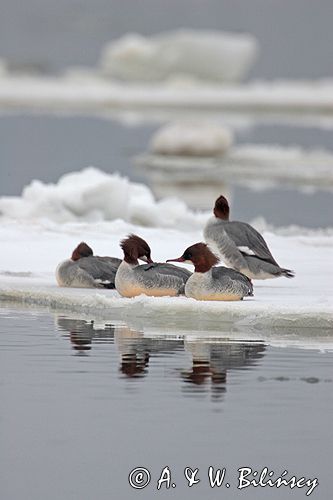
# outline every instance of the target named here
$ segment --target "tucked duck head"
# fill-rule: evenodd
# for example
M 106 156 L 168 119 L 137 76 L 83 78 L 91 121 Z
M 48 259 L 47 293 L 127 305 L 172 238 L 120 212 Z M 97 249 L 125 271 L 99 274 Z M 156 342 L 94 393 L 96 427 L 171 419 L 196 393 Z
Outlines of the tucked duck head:
M 93 256 L 93 251 L 85 242 L 81 242 L 74 250 L 71 257 L 72 260 L 75 261 L 79 260 L 81 258 L 86 257 Z
M 138 264 L 138 259 L 149 263 L 153 263 L 153 260 L 151 258 L 151 250 L 147 242 L 138 236 L 133 234 L 131 234 L 126 238 L 120 242 L 120 246 L 124 253 L 124 259 L 126 263 L 133 264 Z
M 202 243 L 197 243 L 187 248 L 184 252 L 182 256 L 176 259 L 170 259 L 166 262 L 181 262 L 192 263 L 195 267 L 195 272 L 199 272 L 203 273 L 208 271 L 214 266 L 218 263 L 219 259 L 213 254 L 206 244 L 201 242 Z
M 223 220 L 229 220 L 229 213 L 230 211 L 228 202 L 226 198 L 222 195 L 220 196 L 219 196 L 215 202 L 215 205 L 213 210 L 215 217 L 219 218 Z

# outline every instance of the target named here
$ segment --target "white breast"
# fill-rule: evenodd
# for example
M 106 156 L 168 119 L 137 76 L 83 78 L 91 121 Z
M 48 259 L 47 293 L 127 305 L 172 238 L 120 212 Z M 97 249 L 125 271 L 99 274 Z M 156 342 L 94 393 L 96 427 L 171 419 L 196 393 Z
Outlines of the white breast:
M 118 268 L 115 278 L 115 286 L 117 290 L 120 295 L 128 297 L 129 295 L 129 289 L 136 285 L 135 281 L 135 277 L 133 271 L 133 266 L 124 261 L 122 261 Z
M 186 283 L 185 288 L 185 295 L 188 297 L 196 298 L 211 292 L 212 284 L 212 276 L 211 271 L 207 271 L 209 272 L 203 273 L 194 272 L 190 277 Z
M 73 264 L 74 264 L 72 260 L 67 260 L 62 262 L 58 265 L 56 269 L 56 274 L 55 272 L 57 282 L 60 287 L 64 287 L 71 286 L 71 283 L 73 279 Z

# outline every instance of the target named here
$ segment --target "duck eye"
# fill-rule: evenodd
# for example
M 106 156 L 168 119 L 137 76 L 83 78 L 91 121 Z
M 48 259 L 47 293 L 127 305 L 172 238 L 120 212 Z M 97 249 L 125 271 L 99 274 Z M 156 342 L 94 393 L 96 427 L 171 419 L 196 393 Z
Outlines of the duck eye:
M 191 252 L 186 252 L 184 256 L 185 260 L 191 260 L 192 256 Z

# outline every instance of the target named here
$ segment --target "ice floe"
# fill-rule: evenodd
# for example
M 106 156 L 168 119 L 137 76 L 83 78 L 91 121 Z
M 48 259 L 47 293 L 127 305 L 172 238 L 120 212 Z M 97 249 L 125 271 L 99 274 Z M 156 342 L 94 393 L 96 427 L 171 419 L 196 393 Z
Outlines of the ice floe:
M 229 112 L 243 112 L 255 114 L 307 114 L 319 114 L 327 121 L 333 115 L 333 80 L 303 81 L 267 81 L 228 85 L 170 83 L 156 84 L 128 84 L 105 79 L 93 72 L 82 72 L 56 77 L 43 77 L 8 74 L 0 78 L 0 109 L 17 109 L 21 111 L 25 109 L 74 112 L 97 112 L 101 113 L 127 111 L 145 111 L 145 113 L 154 113 L 163 111 L 187 114 L 206 112 L 217 114 Z
M 0 229 L 0 240 L 2 252 L 0 268 L 0 299 L 95 315 L 110 320 L 114 318 L 129 319 L 141 318 L 145 322 L 160 324 L 169 320 L 180 326 L 197 330 L 200 324 L 203 330 L 210 324 L 233 324 L 240 328 L 251 328 L 261 332 L 268 328 L 316 328 L 333 328 L 333 272 L 329 264 L 333 258 L 333 238 L 332 234 L 280 236 L 266 231 L 264 236 L 278 262 L 295 270 L 296 276 L 293 280 L 279 279 L 255 283 L 255 296 L 241 302 L 227 303 L 200 302 L 183 297 L 171 298 L 155 298 L 142 296 L 131 299 L 122 298 L 114 290 L 64 289 L 56 287 L 54 271 L 58 262 L 68 257 L 76 244 L 84 238 L 98 255 L 120 256 L 119 240 L 129 232 L 133 231 L 139 234 L 151 244 L 153 260 L 163 261 L 178 254 L 191 243 L 202 240 L 202 229 L 186 232 L 176 229 L 141 228 L 122 221 L 104 222 L 94 224 L 82 223 L 54 224 L 43 222 L 33 224 L 4 220 Z
M 235 145 L 219 157 L 213 156 L 196 158 L 192 155 L 186 155 L 145 154 L 137 157 L 137 164 L 145 169 L 153 181 L 162 184 L 168 180 L 172 174 L 174 182 L 211 182 L 231 182 L 259 189 L 266 188 L 279 183 L 286 185 L 307 186 L 312 189 L 319 188 L 333 190 L 333 152 L 325 150 L 308 150 L 298 147 L 285 147 L 278 145 L 246 144 Z M 168 136 L 165 140 L 165 146 L 168 146 Z
M 5 62 L 0 61 L 0 109 L 26 109 L 73 112 L 124 113 L 138 113 L 144 109 L 145 114 L 161 115 L 180 112 L 190 115 L 205 112 L 219 116 L 222 110 L 226 113 L 269 114 L 301 114 L 306 119 L 315 115 L 331 128 L 333 105 L 333 79 L 256 81 L 243 84 L 238 83 L 251 65 L 258 51 L 258 43 L 252 35 L 248 34 L 183 29 L 154 35 L 147 37 L 136 34 L 128 34 L 109 43 L 104 50 L 98 67 L 69 67 L 62 76 L 45 76 L 31 73 L 31 69 L 16 71 L 8 70 Z
M 255 298 L 238 303 L 227 303 L 199 302 L 185 297 L 169 298 L 156 298 L 141 296 L 134 299 L 125 299 L 120 297 L 116 291 L 105 291 L 95 292 L 89 289 L 59 289 L 53 283 L 41 280 L 16 281 L 14 279 L 0 282 L 1 300 L 8 300 L 45 306 L 58 309 L 90 313 L 106 318 L 118 317 L 125 318 L 145 318 L 150 320 L 157 315 L 165 321 L 171 320 L 175 323 L 184 323 L 195 326 L 200 320 L 204 326 L 206 322 L 234 323 L 243 327 L 249 326 L 257 329 L 266 328 L 333 328 L 332 295 L 332 289 L 328 297 L 312 296 L 319 291 L 314 280 L 312 280 L 312 294 L 304 294 L 304 290 L 296 286 L 292 287 L 287 285 L 273 286 L 268 285 L 256 287 Z
M 264 328 L 251 327 L 250 325 L 243 325 L 239 324 L 235 325 L 220 324 L 220 329 L 216 329 L 217 327 L 216 323 L 212 322 L 199 323 L 196 327 L 167 327 L 163 324 L 151 326 L 149 321 L 142 322 L 130 319 L 129 322 L 132 328 L 142 328 L 142 337 L 152 339 L 160 339 L 184 341 L 186 350 L 198 356 L 201 360 L 205 358 L 210 345 L 225 345 L 236 350 L 238 345 L 247 344 L 252 346 L 265 344 L 277 347 L 287 347 L 318 350 L 323 352 L 333 350 L 333 337 L 330 328 L 299 328 L 291 327 L 275 328 L 271 326 Z M 200 331 L 201 327 L 205 331 Z
M 101 69 L 105 75 L 130 81 L 160 81 L 184 76 L 197 79 L 229 82 L 240 80 L 251 66 L 258 52 L 258 44 L 254 36 L 247 34 L 236 34 L 217 31 L 184 30 L 166 32 L 148 37 L 138 34 L 128 34 L 107 44 L 103 51 L 101 59 Z
M 174 123 L 168 124 L 159 129 L 153 136 L 150 142 L 150 150 L 155 154 L 179 156 L 209 156 L 213 157 L 222 155 L 231 147 L 233 139 L 232 131 L 224 126 L 212 123 L 192 123 Z

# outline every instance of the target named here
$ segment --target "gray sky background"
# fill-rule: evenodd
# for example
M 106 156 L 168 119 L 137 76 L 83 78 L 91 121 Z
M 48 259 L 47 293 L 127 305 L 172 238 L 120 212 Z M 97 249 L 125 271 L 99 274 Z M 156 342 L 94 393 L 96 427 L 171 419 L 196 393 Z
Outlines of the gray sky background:
M 129 31 L 151 34 L 164 30 L 187 27 L 251 32 L 258 37 L 261 47 L 261 54 L 250 76 L 270 78 L 279 77 L 299 78 L 329 76 L 333 75 L 333 0 L 55 0 L 0 0 L 0 56 L 8 59 L 14 64 L 37 64 L 50 71 L 56 71 L 68 65 L 81 64 L 94 65 L 104 43 Z

